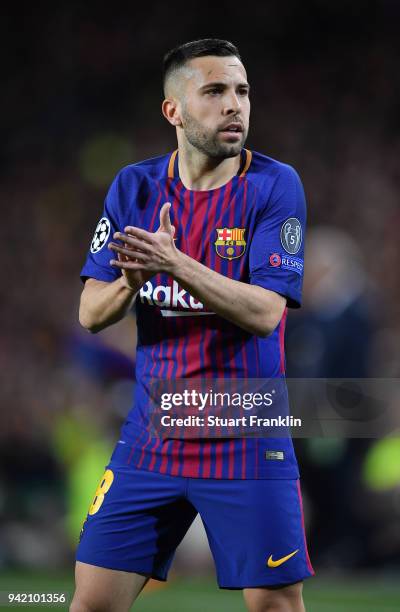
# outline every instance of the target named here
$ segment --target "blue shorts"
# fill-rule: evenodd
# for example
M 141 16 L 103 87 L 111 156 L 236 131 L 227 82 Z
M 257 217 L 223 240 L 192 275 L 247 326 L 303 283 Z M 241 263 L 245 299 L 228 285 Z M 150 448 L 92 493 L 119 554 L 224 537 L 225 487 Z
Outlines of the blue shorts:
M 289 479 L 265 479 L 255 480 L 190 478 L 166 475 L 132 467 L 116 457 L 115 451 L 100 483 L 82 530 L 76 557 L 78 561 L 106 568 L 134 572 L 165 581 L 176 550 L 198 512 L 202 519 L 216 567 L 218 584 L 222 588 L 234 589 L 295 583 L 314 575 L 307 551 L 299 480 Z

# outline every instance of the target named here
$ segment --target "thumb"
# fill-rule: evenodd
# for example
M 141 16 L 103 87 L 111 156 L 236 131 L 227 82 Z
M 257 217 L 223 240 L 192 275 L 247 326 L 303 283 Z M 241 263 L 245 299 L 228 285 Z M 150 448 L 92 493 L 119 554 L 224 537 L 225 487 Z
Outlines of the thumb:
M 168 232 L 170 234 L 174 234 L 172 233 L 176 230 L 174 229 L 171 223 L 170 217 L 170 213 L 169 212 L 171 207 L 171 203 L 169 202 L 165 202 L 160 211 L 160 230 Z

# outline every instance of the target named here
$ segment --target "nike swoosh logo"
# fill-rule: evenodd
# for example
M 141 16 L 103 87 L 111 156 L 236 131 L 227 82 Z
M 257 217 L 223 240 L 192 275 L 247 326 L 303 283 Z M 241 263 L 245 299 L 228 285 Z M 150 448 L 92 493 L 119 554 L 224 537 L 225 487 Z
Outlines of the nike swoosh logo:
M 274 561 L 271 554 L 267 562 L 267 565 L 272 568 L 278 567 L 287 561 L 296 554 L 299 550 L 299 548 L 291 553 L 279 559 Z

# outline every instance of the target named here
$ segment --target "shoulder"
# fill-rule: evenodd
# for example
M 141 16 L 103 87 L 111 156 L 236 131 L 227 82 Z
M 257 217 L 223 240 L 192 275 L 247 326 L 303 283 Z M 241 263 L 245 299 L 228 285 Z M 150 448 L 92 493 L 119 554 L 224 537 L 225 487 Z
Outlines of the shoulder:
M 169 153 L 164 155 L 151 158 L 138 162 L 130 164 L 122 168 L 117 175 L 116 179 L 123 184 L 129 183 L 130 181 L 139 182 L 148 179 L 159 180 L 167 176 L 168 168 L 168 164 L 172 153 Z
M 167 176 L 168 170 L 168 165 L 171 153 L 164 155 L 148 159 L 135 163 L 124 166 L 116 175 L 109 189 L 107 199 L 110 206 L 118 210 L 122 213 L 128 209 L 134 204 L 140 206 L 142 202 L 146 200 L 149 192 L 152 188 L 154 181 L 161 180 Z
M 290 165 L 258 152 L 252 150 L 252 160 L 247 175 L 248 179 L 255 183 L 260 188 L 264 189 L 269 187 L 270 191 L 274 187 L 275 183 L 290 182 L 288 183 L 300 182 L 299 176 L 296 170 Z
M 296 170 L 290 165 L 257 152 L 253 152 L 252 162 L 249 168 L 249 179 L 257 188 L 260 195 L 260 207 L 267 215 L 288 216 L 295 214 L 303 219 L 306 215 L 306 202 L 303 187 L 299 176 Z

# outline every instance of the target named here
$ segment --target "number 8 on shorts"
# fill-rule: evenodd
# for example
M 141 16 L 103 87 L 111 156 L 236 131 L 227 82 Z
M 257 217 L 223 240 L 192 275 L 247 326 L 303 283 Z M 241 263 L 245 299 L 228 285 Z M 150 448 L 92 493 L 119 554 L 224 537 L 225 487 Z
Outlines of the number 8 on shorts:
M 104 500 L 105 495 L 109 490 L 112 484 L 114 479 L 114 475 L 112 470 L 107 469 L 103 475 L 101 479 L 88 513 L 89 515 L 93 515 L 97 513 L 101 506 Z

